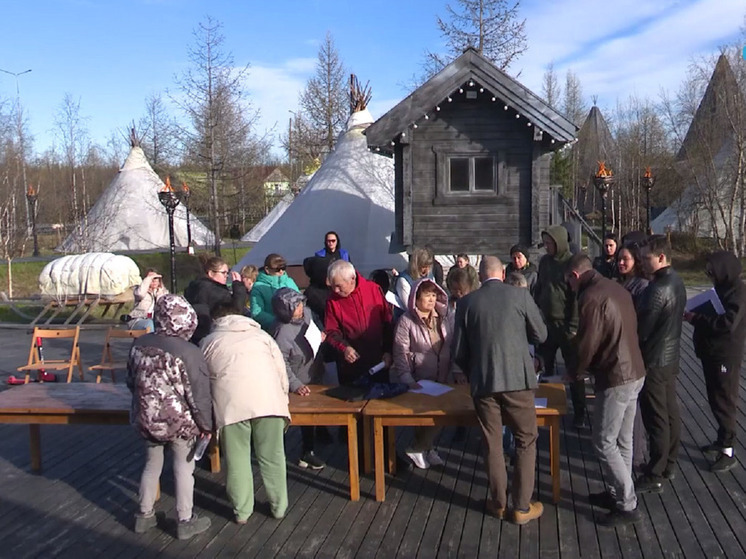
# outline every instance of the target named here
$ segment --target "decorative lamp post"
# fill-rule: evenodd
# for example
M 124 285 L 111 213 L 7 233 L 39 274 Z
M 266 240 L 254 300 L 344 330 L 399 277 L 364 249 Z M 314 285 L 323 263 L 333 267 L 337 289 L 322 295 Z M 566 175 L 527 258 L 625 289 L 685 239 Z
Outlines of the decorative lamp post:
M 174 211 L 180 202 L 176 193 L 173 189 L 170 182 L 170 177 L 167 176 L 165 186 L 158 194 L 159 201 L 164 207 L 168 215 L 170 252 L 170 273 L 171 277 L 170 286 L 171 293 L 176 293 L 175 252 L 175 244 L 173 220 Z
M 179 194 L 180 195 L 180 199 L 184 206 L 186 210 L 187 239 L 187 254 L 194 255 L 194 249 L 192 245 L 192 240 L 190 222 L 190 210 L 189 201 L 191 196 L 191 192 L 185 181 L 182 181 L 182 188 Z
M 594 184 L 601 196 L 602 206 L 602 240 L 605 236 L 606 232 L 606 200 L 609 189 L 615 180 L 612 173 L 611 169 L 607 169 L 604 161 L 599 161 L 599 167 L 598 171 L 594 177 Z
M 647 227 L 646 231 L 648 235 L 652 234 L 651 227 L 651 215 L 650 196 L 650 192 L 653 187 L 655 183 L 655 178 L 651 172 L 651 168 L 652 167 L 648 166 L 645 173 L 642 178 L 642 184 L 646 191 L 646 207 L 647 223 Z
M 36 204 L 38 199 L 38 195 L 34 188 L 29 184 L 26 194 L 26 196 L 30 211 L 33 241 L 33 256 L 38 258 L 39 254 L 38 241 L 36 226 Z

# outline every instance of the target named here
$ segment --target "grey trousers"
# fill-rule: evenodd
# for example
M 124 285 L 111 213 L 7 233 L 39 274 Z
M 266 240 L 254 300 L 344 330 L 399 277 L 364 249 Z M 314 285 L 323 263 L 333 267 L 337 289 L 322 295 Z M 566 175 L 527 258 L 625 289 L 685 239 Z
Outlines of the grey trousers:
M 633 437 L 634 421 L 637 409 L 637 399 L 644 382 L 643 378 L 620 386 L 612 387 L 596 393 L 593 421 L 593 445 L 599 459 L 610 493 L 615 499 L 617 508 L 624 511 L 632 511 L 638 506 L 632 476 Z
M 164 451 L 167 446 L 171 451 L 173 459 L 173 470 L 175 485 L 176 508 L 179 520 L 189 520 L 192 516 L 194 480 L 193 474 L 195 466 L 194 460 L 187 460 L 194 445 L 194 440 L 176 439 L 167 443 L 154 443 L 146 440 L 146 463 L 142 473 L 139 492 L 140 514 L 149 515 L 153 513 L 159 485 L 159 481 L 164 462 Z

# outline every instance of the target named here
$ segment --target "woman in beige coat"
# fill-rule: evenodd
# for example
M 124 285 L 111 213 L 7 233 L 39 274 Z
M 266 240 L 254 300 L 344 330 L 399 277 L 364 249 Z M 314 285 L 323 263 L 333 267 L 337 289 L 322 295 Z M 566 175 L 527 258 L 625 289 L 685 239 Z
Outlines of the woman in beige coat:
M 273 516 L 282 519 L 288 507 L 286 461 L 284 446 L 284 432 L 290 420 L 288 393 L 288 378 L 283 357 L 275 341 L 252 319 L 242 315 L 239 310 L 228 304 L 215 309 L 213 330 L 200 342 L 210 373 L 214 415 L 227 466 L 226 487 L 238 524 L 245 524 L 254 509 L 254 492 L 251 465 L 251 450 L 255 452 Z

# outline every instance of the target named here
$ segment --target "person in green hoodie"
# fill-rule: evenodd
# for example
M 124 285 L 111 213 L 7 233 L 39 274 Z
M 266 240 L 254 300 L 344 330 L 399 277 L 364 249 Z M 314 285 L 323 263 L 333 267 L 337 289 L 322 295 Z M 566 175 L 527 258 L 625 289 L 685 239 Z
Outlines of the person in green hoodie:
M 272 297 L 277 290 L 283 287 L 291 288 L 297 292 L 301 292 L 293 279 L 286 274 L 287 262 L 281 255 L 273 253 L 265 258 L 264 267 L 259 272 L 251 292 L 251 317 L 259 323 L 266 332 L 271 333 L 273 325 L 276 319 L 272 307 Z
M 554 366 L 557 349 L 561 350 L 567 372 L 573 372 L 577 360 L 573 340 L 578 328 L 578 307 L 576 297 L 565 279 L 566 266 L 572 256 L 569 245 L 568 232 L 561 226 L 551 226 L 541 234 L 546 253 L 539 262 L 538 275 L 534 291 L 534 297 L 546 321 L 548 333 L 546 342 L 539 347 L 539 353 L 544 361 L 547 376 L 555 375 Z M 581 378 L 570 385 L 574 411 L 574 425 L 581 428 L 585 423 L 585 381 Z

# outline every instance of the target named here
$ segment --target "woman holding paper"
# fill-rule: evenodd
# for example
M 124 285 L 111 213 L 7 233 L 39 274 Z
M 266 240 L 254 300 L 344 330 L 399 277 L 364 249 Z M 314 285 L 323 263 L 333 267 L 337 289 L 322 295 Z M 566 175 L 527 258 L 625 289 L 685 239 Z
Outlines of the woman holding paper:
M 395 332 L 393 354 L 392 380 L 407 384 L 412 388 L 419 388 L 419 380 L 429 380 L 443 383 L 447 381 L 451 367 L 450 350 L 450 339 L 453 328 L 452 316 L 447 313 L 448 296 L 431 278 L 423 278 L 414 284 L 410 292 L 408 310 L 399 320 Z M 406 453 L 418 468 L 425 469 L 432 465 L 438 466 L 445 464 L 434 448 L 434 441 L 440 429 L 433 427 L 416 427 L 412 447 Z
M 323 335 L 315 324 L 310 309 L 305 305 L 306 297 L 291 288 L 283 287 L 274 292 L 271 303 L 276 320 L 273 335 L 285 361 L 289 384 L 289 391 L 305 397 L 311 393 L 308 384 L 320 384 L 324 370 L 323 359 L 319 357 L 318 347 L 323 340 Z M 298 463 L 302 468 L 322 469 L 326 464 L 314 454 L 315 440 L 315 427 L 301 427 L 303 451 Z

